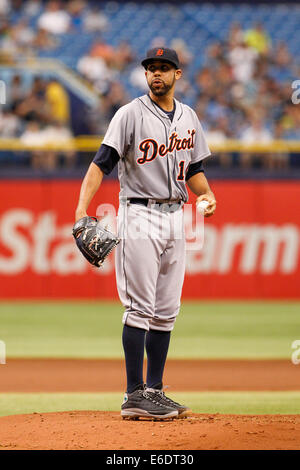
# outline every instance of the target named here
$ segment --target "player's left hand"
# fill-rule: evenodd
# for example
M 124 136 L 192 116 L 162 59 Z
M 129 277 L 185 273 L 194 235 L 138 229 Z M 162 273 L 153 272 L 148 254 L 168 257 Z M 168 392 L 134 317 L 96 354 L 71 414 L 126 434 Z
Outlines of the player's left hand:
M 204 200 L 208 201 L 209 204 L 205 210 L 204 215 L 204 217 L 209 217 L 213 215 L 216 209 L 216 200 L 213 193 L 211 192 L 209 193 L 207 193 L 203 194 L 197 198 L 196 203 L 197 205 L 200 201 Z

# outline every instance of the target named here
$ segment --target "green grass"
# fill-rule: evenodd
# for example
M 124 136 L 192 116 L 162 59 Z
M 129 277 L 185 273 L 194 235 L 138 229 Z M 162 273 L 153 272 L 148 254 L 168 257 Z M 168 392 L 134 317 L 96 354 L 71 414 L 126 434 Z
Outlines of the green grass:
M 182 358 L 290 358 L 292 353 L 291 344 L 296 339 L 300 339 L 300 303 L 294 302 L 185 302 L 176 323 L 170 346 L 169 357 Z M 118 303 L 100 302 L 55 302 L 51 303 L 33 302 L 9 303 L 0 303 L 0 340 L 6 341 L 7 357 L 123 357 L 121 340 L 123 307 Z
M 300 414 L 300 392 L 291 392 L 192 392 L 176 393 L 170 394 L 171 397 L 190 406 L 193 412 L 204 413 L 247 414 Z M 46 394 L 20 393 L 10 393 L 6 394 L 0 394 L 0 416 L 19 414 L 51 412 L 57 411 L 88 410 L 119 411 L 123 396 L 121 393 L 50 393 Z

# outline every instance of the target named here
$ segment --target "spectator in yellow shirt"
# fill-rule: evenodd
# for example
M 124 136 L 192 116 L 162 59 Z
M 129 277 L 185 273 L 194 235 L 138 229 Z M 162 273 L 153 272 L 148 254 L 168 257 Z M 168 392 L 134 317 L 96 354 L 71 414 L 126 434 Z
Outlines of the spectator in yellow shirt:
M 267 33 L 264 29 L 262 24 L 261 23 L 257 23 L 254 28 L 250 29 L 245 32 L 245 35 L 244 39 L 246 43 L 249 47 L 251 47 L 256 50 L 259 54 L 263 54 L 264 55 L 268 53 L 270 49 L 271 43 L 270 39 Z
M 59 82 L 55 80 L 51 80 L 48 84 L 46 90 L 46 98 L 48 102 L 51 116 L 52 120 L 58 121 L 65 124 L 69 123 L 70 115 L 70 106 L 68 93 L 66 92 L 64 88 Z

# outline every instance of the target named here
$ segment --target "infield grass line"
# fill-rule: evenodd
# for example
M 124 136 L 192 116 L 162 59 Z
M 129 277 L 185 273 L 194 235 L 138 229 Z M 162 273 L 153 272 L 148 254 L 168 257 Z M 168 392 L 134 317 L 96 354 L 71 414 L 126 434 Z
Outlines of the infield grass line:
M 196 413 L 246 414 L 300 414 L 300 391 L 287 391 L 283 392 L 181 392 L 170 394 L 170 397 L 191 407 L 192 411 Z M 120 411 L 120 407 L 123 399 L 123 394 L 118 392 L 111 393 L 5 393 L 0 393 L 0 416 L 35 413 L 58 412 L 79 410 L 104 411 Z

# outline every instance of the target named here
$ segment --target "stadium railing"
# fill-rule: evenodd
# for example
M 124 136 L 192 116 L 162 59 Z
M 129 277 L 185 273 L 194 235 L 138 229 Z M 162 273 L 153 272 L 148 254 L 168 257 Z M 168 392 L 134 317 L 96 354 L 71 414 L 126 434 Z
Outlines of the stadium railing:
M 79 135 L 65 142 L 54 142 L 41 145 L 25 145 L 19 138 L 0 138 L 0 179 L 45 178 L 62 178 L 73 179 L 82 178 L 101 144 L 103 136 Z M 229 140 L 220 144 L 208 143 L 213 157 L 204 160 L 204 168 L 210 179 L 285 179 L 300 180 L 300 141 L 287 141 L 279 140 L 266 144 L 246 144 L 237 140 Z M 117 178 L 117 167 L 108 175 L 109 180 Z M 53 163 L 48 165 L 50 152 Z M 37 158 L 40 164 L 35 164 Z
M 44 145 L 25 145 L 17 138 L 0 138 L 0 151 L 20 151 L 43 150 L 75 150 L 79 152 L 84 151 L 97 151 L 102 141 L 103 137 L 95 136 L 77 136 L 65 143 L 55 142 Z M 275 140 L 269 143 L 263 144 L 264 143 L 247 144 L 237 140 L 227 140 L 226 142 L 219 144 L 209 143 L 209 147 L 213 153 L 222 152 L 239 152 L 262 153 L 278 153 L 287 152 L 300 153 L 300 141 L 295 141 Z

